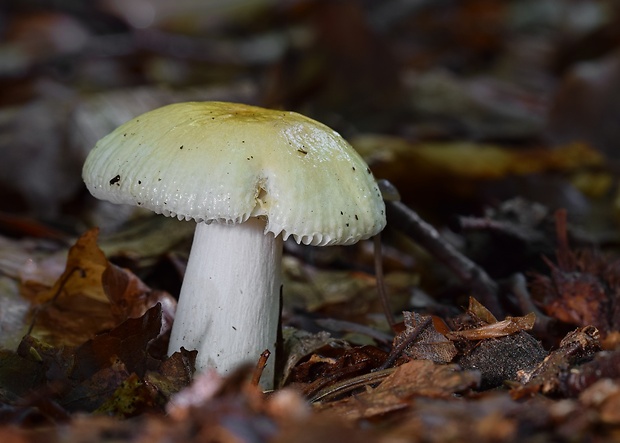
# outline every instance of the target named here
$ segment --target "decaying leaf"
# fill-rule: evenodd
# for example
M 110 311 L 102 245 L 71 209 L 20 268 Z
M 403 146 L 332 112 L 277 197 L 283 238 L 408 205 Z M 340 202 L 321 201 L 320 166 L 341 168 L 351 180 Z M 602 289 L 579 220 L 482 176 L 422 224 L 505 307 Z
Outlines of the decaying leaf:
M 319 268 L 304 262 L 294 257 L 286 256 L 283 261 L 284 275 L 283 293 L 284 303 L 289 309 L 295 308 L 312 313 L 317 313 L 326 318 L 331 318 L 365 324 L 370 322 L 371 314 L 383 312 L 380 302 L 376 295 L 376 279 L 368 273 Z M 415 273 L 398 271 L 386 272 L 385 279 L 386 290 L 390 293 L 393 309 L 406 309 L 411 288 L 415 287 L 419 279 Z M 333 257 L 339 250 L 335 250 L 330 259 L 324 258 L 332 268 L 341 260 L 339 256 Z M 358 252 L 355 260 L 359 260 L 362 253 Z M 316 252 L 329 255 L 329 251 L 325 252 Z
M 405 409 L 411 406 L 414 398 L 421 396 L 439 398 L 449 398 L 455 394 L 477 387 L 480 381 L 479 376 L 475 371 L 461 371 L 457 366 L 436 364 L 427 360 L 413 360 L 400 366 L 375 389 L 341 400 L 318 405 L 314 407 L 323 414 L 336 414 L 351 420 L 366 419 Z
M 343 347 L 332 347 L 328 345 L 318 349 L 306 360 L 299 363 L 291 370 L 288 382 L 294 384 L 303 386 L 302 392 L 309 397 L 327 386 L 342 380 L 346 380 L 361 374 L 365 374 L 380 367 L 386 358 L 387 353 L 373 346 Z
M 620 329 L 620 276 L 620 260 L 615 257 L 602 255 L 597 249 L 584 249 L 575 251 L 570 248 L 568 241 L 566 211 L 557 211 L 556 216 L 556 225 L 558 241 L 558 248 L 556 254 L 556 263 L 546 260 L 550 270 L 550 275 L 535 274 L 531 282 L 531 291 L 534 298 L 541 301 L 547 314 L 573 326 L 584 327 L 591 325 L 598 329 L 603 338 L 609 333 Z
M 98 228 L 84 233 L 69 250 L 65 270 L 52 287 L 47 288 L 38 283 L 25 283 L 22 288 L 25 295 L 35 307 L 31 311 L 31 327 L 30 334 L 52 345 L 78 346 L 98 333 L 109 329 L 132 317 L 140 317 L 155 304 L 160 303 L 164 313 L 164 329 L 169 330 L 177 302 L 165 291 L 153 291 L 131 272 L 110 264 L 97 244 Z
M 58 411 L 51 417 L 47 411 L 49 405 L 39 413 L 53 421 L 70 411 L 99 412 L 124 417 L 155 411 L 162 412 L 168 399 L 175 393 L 190 383 L 193 374 L 196 351 L 190 352 L 183 350 L 163 360 L 156 359 L 149 351 L 149 347 L 159 335 L 162 328 L 162 310 L 159 304 L 147 311 L 142 317 L 129 319 L 107 333 L 101 334 L 75 348 L 50 346 L 31 336 L 24 337 L 16 353 L 4 351 L 0 354 L 0 401 L 27 408 L 38 409 L 43 398 L 46 405 L 53 404 Z
M 129 271 L 109 263 L 102 275 L 102 283 L 104 291 L 110 301 L 112 314 L 117 322 L 119 323 L 129 318 L 134 318 L 142 316 L 148 309 L 158 303 L 162 305 L 164 327 L 166 330 L 170 328 L 173 320 L 176 306 L 176 301 L 169 293 L 162 291 L 153 291 L 135 275 Z
M 518 378 L 522 385 L 514 388 L 511 393 L 517 398 L 539 392 L 546 394 L 557 394 L 570 391 L 567 386 L 567 379 L 571 374 L 576 364 L 591 359 L 600 348 L 598 329 L 589 326 L 570 332 L 561 342 L 559 348 L 553 351 L 538 365 L 532 369 L 519 371 Z M 572 391 L 579 384 L 573 383 Z
M 99 228 L 93 228 L 83 234 L 69 250 L 65 270 L 53 287 L 30 295 L 31 300 L 40 305 L 62 295 L 80 295 L 99 302 L 108 302 L 101 286 L 101 276 L 107 266 L 108 262 L 104 254 L 97 245 L 97 240 L 99 232 Z
M 344 343 L 331 337 L 329 333 L 322 331 L 315 334 L 289 327 L 283 328 L 283 351 L 280 357 L 284 361 L 282 369 L 282 384 L 285 384 L 289 378 L 291 371 L 297 363 L 318 349 L 331 344 L 335 346 L 344 345 Z
M 474 369 L 481 372 L 481 388 L 486 389 L 500 385 L 506 381 L 516 379 L 518 371 L 530 369 L 543 360 L 547 353 L 542 346 L 539 341 L 526 332 L 534 326 L 535 314 L 531 313 L 523 317 L 508 317 L 502 321 L 497 321 L 491 313 L 473 298 L 470 298 L 470 304 L 467 313 L 469 317 L 469 324 L 463 325 L 463 329 L 451 332 L 446 335 L 455 341 L 460 348 L 462 354 L 457 361 L 464 369 Z M 493 322 L 488 324 L 485 320 Z
M 160 411 L 162 405 L 159 403 L 164 403 L 165 399 L 157 397 L 157 392 L 148 388 L 150 387 L 134 373 L 127 377 L 114 392 L 112 396 L 108 397 L 94 412 L 118 417 L 119 418 L 127 418 L 145 413 Z
M 147 369 L 148 344 L 157 338 L 161 332 L 162 322 L 162 311 L 161 306 L 157 305 L 146 312 L 141 318 L 129 319 L 110 331 L 99 335 L 79 346 L 75 351 L 75 363 L 71 372 L 71 378 L 85 379 L 102 369 L 108 367 L 112 361 L 118 359 L 126 366 L 128 371 L 143 376 Z
M 502 337 L 522 331 L 532 330 L 536 317 L 535 313 L 530 313 L 521 317 L 514 317 L 508 316 L 503 320 L 491 324 L 468 330 L 454 331 L 447 334 L 451 338 L 461 338 L 469 340 L 481 340 Z
M 44 342 L 55 345 L 76 346 L 93 336 L 112 327 L 116 324 L 111 314 L 109 303 L 89 298 L 78 294 L 62 296 L 50 303 L 43 305 L 38 309 L 33 310 L 31 314 L 33 327 L 30 333 Z
M 452 339 L 481 340 L 502 337 L 522 331 L 527 331 L 533 328 L 536 316 L 533 312 L 521 317 L 515 317 L 507 316 L 504 320 L 499 321 L 481 304 L 474 298 L 470 296 L 468 312 L 477 320 L 479 326 L 461 330 L 448 332 L 447 336 Z
M 406 356 L 414 360 L 419 359 L 430 360 L 437 363 L 449 363 L 457 355 L 457 350 L 452 341 L 437 331 L 431 321 L 419 332 L 417 336 L 403 351 Z M 405 330 L 397 335 L 394 339 L 393 348 L 396 348 L 407 339 L 410 334 L 420 325 L 422 319 L 429 316 L 423 316 L 419 314 L 410 312 L 403 312 Z
M 26 282 L 23 287 L 23 292 L 35 307 L 32 312 L 32 327 L 31 334 L 50 344 L 76 346 L 99 332 L 113 327 L 115 323 L 112 317 L 108 300 L 103 290 L 101 277 L 109 262 L 97 245 L 98 229 L 94 228 L 83 234 L 69 250 L 65 270 L 51 288 L 32 287 Z

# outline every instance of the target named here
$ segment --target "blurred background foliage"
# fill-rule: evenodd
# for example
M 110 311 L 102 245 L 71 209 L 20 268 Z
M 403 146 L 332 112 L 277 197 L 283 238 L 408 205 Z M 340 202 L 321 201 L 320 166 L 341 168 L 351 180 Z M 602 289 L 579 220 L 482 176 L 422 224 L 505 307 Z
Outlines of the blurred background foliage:
M 221 0 L 203 1 L 181 0 L 4 0 L 0 5 L 0 232 L 3 236 L 0 271 L 14 279 L 48 282 L 60 274 L 67 245 L 90 226 L 101 226 L 101 249 L 117 264 L 130 268 L 151 285 L 177 294 L 193 226 L 92 199 L 81 182 L 81 164 L 97 140 L 133 116 L 171 102 L 195 100 L 227 100 L 298 111 L 326 123 L 344 135 L 366 159 L 376 175 L 397 185 L 401 198 L 495 278 L 546 267 L 540 256 L 554 254 L 553 210 L 566 208 L 578 244 L 618 245 L 620 128 L 620 3 L 610 0 Z M 372 271 L 371 249 L 366 243 L 353 248 L 302 248 L 287 243 L 287 305 L 337 315 L 340 305 L 351 308 L 349 319 L 360 320 L 369 312 L 379 312 L 372 281 L 350 274 L 324 274 L 303 264 L 348 271 Z M 454 281 L 412 242 L 387 227 L 385 261 L 396 309 L 410 306 L 421 288 L 437 297 L 436 290 Z M 7 239 L 30 237 L 59 240 L 64 247 L 42 243 L 14 243 Z M 5 282 L 16 293 L 13 279 Z
M 620 89 L 620 5 L 615 1 L 557 0 L 384 0 L 217 0 L 211 1 L 169 0 L 4 0 L 0 7 L 0 212 L 32 216 L 76 233 L 86 225 L 113 223 L 104 209 L 95 210 L 81 183 L 80 170 L 84 158 L 97 139 L 136 114 L 173 101 L 214 99 L 240 101 L 301 112 L 329 124 L 362 149 L 378 176 L 395 181 L 404 200 L 438 223 L 457 212 L 468 214 L 516 195 L 554 207 L 567 207 L 571 216 L 609 227 L 609 218 L 592 220 L 592 206 L 615 207 L 615 165 L 620 141 L 618 93 Z M 568 150 L 554 161 L 537 158 L 542 150 Z M 527 149 L 533 155 L 510 157 L 515 151 Z M 115 220 L 123 219 L 121 209 L 113 209 Z M 506 170 L 497 161 L 516 165 Z

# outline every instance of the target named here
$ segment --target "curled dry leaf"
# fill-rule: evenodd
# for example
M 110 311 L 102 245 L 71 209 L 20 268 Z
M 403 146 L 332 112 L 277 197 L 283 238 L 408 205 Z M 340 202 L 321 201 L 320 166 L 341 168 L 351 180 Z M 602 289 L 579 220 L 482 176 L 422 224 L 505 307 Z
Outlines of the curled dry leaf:
M 472 297 L 470 297 L 468 312 L 474 317 L 480 326 L 462 330 L 449 332 L 447 336 L 452 339 L 481 340 L 506 336 L 522 331 L 527 331 L 532 329 L 536 319 L 536 315 L 532 313 L 519 317 L 514 317 L 508 316 L 502 321 L 498 321 L 485 307 Z
M 281 385 L 286 384 L 295 366 L 301 361 L 317 350 L 325 346 L 332 345 L 335 347 L 341 346 L 345 346 L 344 342 L 332 338 L 330 334 L 324 331 L 313 334 L 306 331 L 300 330 L 290 327 L 285 327 L 283 330 L 283 352 L 281 353 L 282 367 Z
M 502 337 L 517 333 L 517 332 L 531 330 L 533 327 L 537 316 L 533 313 L 530 313 L 525 316 L 517 317 L 508 316 L 502 321 L 472 329 L 459 331 L 455 331 L 448 333 L 448 337 L 455 339 L 458 338 L 462 338 L 468 340 L 481 340 Z
M 497 323 L 497 318 L 493 315 L 489 309 L 488 309 L 474 297 L 469 297 L 469 303 L 467 311 L 475 317 L 478 321 L 489 324 Z

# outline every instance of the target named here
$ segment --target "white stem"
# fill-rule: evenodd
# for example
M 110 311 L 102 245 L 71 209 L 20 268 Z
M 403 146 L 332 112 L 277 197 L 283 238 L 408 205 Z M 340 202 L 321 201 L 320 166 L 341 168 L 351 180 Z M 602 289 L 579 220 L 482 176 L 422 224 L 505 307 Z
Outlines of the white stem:
M 271 354 L 261 380 L 261 386 L 267 390 L 273 387 L 275 352 L 280 298 L 282 241 L 281 236 L 276 237 L 271 233 L 264 234 L 265 223 L 261 219 L 252 218 L 243 224 L 235 225 L 198 223 L 179 299 L 169 345 L 169 355 L 182 347 L 198 350 L 196 366 L 198 371 L 213 367 L 220 374 L 228 373 L 242 363 L 256 363 L 264 350 L 268 348 Z

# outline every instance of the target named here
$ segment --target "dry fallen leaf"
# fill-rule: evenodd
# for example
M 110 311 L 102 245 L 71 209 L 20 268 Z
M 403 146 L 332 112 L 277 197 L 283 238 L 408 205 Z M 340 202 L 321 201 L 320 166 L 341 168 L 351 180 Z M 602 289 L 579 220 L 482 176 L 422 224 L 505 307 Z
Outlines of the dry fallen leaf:
M 152 412 L 163 412 L 166 403 L 171 396 L 190 383 L 193 375 L 196 351 L 181 350 L 168 358 L 159 359 L 152 355 L 150 348 L 159 335 L 162 328 L 162 310 L 159 304 L 147 311 L 142 317 L 129 319 L 107 333 L 101 334 L 75 348 L 50 346 L 28 335 L 23 339 L 16 353 L 5 351 L 0 352 L 0 383 L 2 387 L 1 402 L 14 409 L 15 413 L 3 418 L 0 413 L 0 421 L 21 424 L 23 412 L 33 411 L 49 423 L 67 419 L 69 412 L 91 412 L 96 411 L 120 417 L 127 417 Z
M 49 301 L 64 294 L 71 295 L 78 294 L 96 301 L 106 303 L 107 299 L 101 286 L 101 277 L 108 264 L 106 257 L 96 244 L 99 232 L 98 228 L 93 228 L 82 235 L 70 249 L 64 272 L 51 288 L 31 294 L 27 294 L 34 303 L 41 304 Z
M 522 331 L 532 330 L 536 317 L 535 313 L 530 313 L 521 317 L 515 317 L 507 316 L 504 320 L 496 322 L 495 323 L 467 330 L 455 331 L 448 333 L 448 337 L 455 339 L 460 338 L 471 340 L 482 340 L 492 338 L 502 337 Z
M 578 250 L 573 250 L 569 247 L 566 215 L 565 211 L 556 211 L 556 225 L 558 244 L 555 263 L 546 259 L 551 275 L 535 274 L 531 282 L 531 290 L 533 298 L 540 301 L 545 312 L 550 316 L 570 325 L 582 327 L 592 325 L 598 329 L 604 339 L 608 333 L 620 329 L 620 279 L 620 260 L 613 256 L 606 256 L 596 249 L 591 248 Z
M 459 329 L 448 333 L 448 337 L 454 340 L 461 354 L 456 361 L 465 369 L 474 369 L 479 371 L 481 375 L 481 388 L 486 389 L 498 386 L 507 381 L 516 379 L 518 371 L 531 369 L 542 360 L 547 354 L 541 343 L 525 331 L 532 329 L 536 316 L 532 313 L 522 317 L 506 317 L 504 321 L 499 321 L 482 305 L 470 296 L 469 306 L 466 315 L 457 318 L 455 322 Z
M 108 264 L 107 259 L 97 245 L 98 228 L 85 232 L 69 250 L 65 270 L 52 287 L 48 288 L 37 285 L 31 286 L 26 281 L 22 287 L 22 292 L 26 298 L 30 300 L 34 307 L 32 311 L 32 328 L 30 334 L 50 344 L 76 346 L 99 332 L 113 327 L 115 323 L 110 310 L 110 304 L 101 284 L 101 277 Z
M 581 382 L 569 381 L 570 376 L 582 377 L 577 371 L 574 366 L 581 362 L 591 359 L 600 349 L 599 334 L 595 327 L 589 326 L 568 333 L 561 342 L 559 348 L 551 352 L 542 362 L 532 369 L 519 371 L 518 376 L 521 385 L 514 387 L 511 393 L 513 397 L 518 398 L 540 392 L 547 395 L 552 394 L 566 393 L 577 390 L 577 386 L 584 383 L 586 376 Z M 600 367 L 596 369 L 597 374 L 596 378 L 600 377 L 602 371 Z
M 431 320 L 428 325 L 421 330 L 413 342 L 404 348 L 404 354 L 411 359 L 416 360 L 430 360 L 437 363 L 449 363 L 457 354 L 457 350 L 452 341 L 437 331 Z M 409 312 L 403 312 L 405 330 L 397 335 L 394 339 L 393 348 L 397 348 L 400 344 L 406 340 L 424 318 L 429 318 L 420 314 Z
M 451 398 L 455 393 L 461 393 L 478 386 L 480 381 L 479 376 L 475 371 L 461 371 L 457 365 L 446 365 L 436 364 L 427 360 L 413 360 L 398 367 L 375 389 L 342 400 L 316 405 L 315 409 L 324 415 L 336 415 L 344 417 L 350 420 L 369 419 L 391 412 L 406 409 L 411 406 L 415 397 Z
M 152 290 L 134 274 L 132 272 L 109 263 L 102 275 L 102 281 L 103 289 L 111 304 L 111 312 L 117 322 L 119 323 L 129 318 L 134 318 L 142 316 L 146 311 L 157 303 L 161 304 L 164 315 L 163 319 L 164 325 L 164 329 L 170 329 L 173 320 L 176 307 L 176 301 L 169 293 L 162 291 Z

